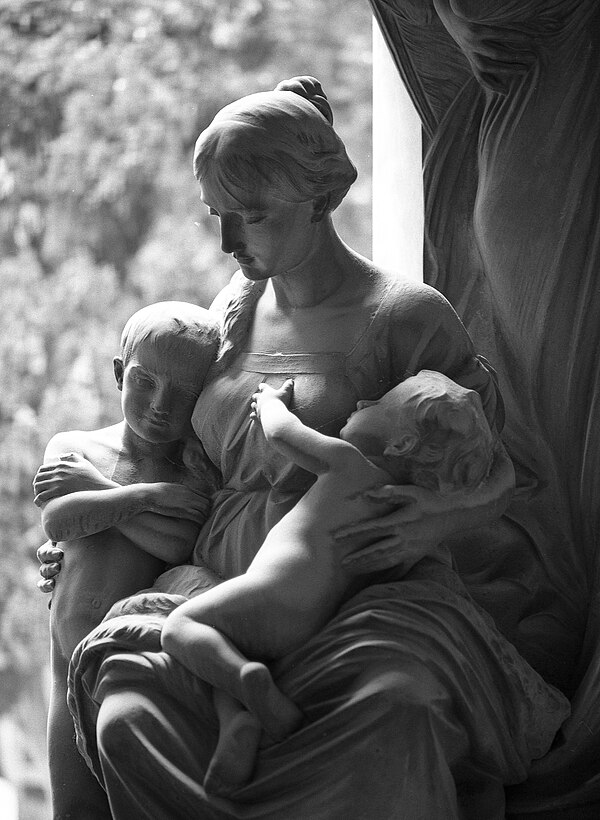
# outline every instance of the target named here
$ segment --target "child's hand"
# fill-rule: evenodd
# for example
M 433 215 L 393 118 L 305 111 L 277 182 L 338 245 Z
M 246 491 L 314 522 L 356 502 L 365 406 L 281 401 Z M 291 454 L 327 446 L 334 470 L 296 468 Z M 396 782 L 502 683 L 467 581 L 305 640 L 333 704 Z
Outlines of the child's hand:
M 112 488 L 118 485 L 102 475 L 92 463 L 79 453 L 72 452 L 61 454 L 58 458 L 40 466 L 33 481 L 34 495 L 34 502 L 37 506 L 41 506 L 53 499 L 77 491 L 95 490 Z
M 151 512 L 175 518 L 181 518 L 202 523 L 207 519 L 210 510 L 211 499 L 207 496 L 197 492 L 183 485 L 169 482 L 158 482 L 143 485 L 148 502 L 148 508 Z
M 250 419 L 260 420 L 260 415 L 265 404 L 273 400 L 278 400 L 282 402 L 286 408 L 289 408 L 291 401 L 294 385 L 293 379 L 287 379 L 280 388 L 274 388 L 264 383 L 259 384 L 258 391 L 252 395 Z

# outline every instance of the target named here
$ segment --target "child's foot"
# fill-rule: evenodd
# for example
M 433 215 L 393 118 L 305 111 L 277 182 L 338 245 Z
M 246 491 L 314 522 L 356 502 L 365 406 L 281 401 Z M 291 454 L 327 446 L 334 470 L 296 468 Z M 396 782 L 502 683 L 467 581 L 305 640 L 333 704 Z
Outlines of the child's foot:
M 264 664 L 257 662 L 248 662 L 243 667 L 240 674 L 243 697 L 244 702 L 251 713 L 256 716 L 267 733 L 276 741 L 283 740 L 299 726 L 303 718 L 302 712 L 291 699 L 284 695 L 274 682 L 268 669 Z
M 262 733 L 262 727 L 258 719 L 240 706 L 240 711 L 225 722 L 221 722 L 218 742 L 204 779 L 204 787 L 207 792 L 219 795 L 225 795 L 248 782 L 252 774 Z

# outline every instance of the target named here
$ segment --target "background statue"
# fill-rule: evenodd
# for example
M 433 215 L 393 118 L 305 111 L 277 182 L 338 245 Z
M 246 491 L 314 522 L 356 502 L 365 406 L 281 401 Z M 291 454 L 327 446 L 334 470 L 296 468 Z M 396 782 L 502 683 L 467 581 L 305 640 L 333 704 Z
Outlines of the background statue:
M 599 239 L 600 110 L 596 102 L 600 86 L 600 13 L 596 0 L 478 0 L 441 0 L 417 2 L 371 0 L 406 86 L 422 119 L 427 149 L 424 166 L 426 206 L 425 277 L 450 298 L 479 347 L 496 365 L 508 414 L 503 437 L 516 466 L 518 490 L 501 525 L 485 540 L 493 552 L 475 564 L 465 552 L 460 565 L 474 595 L 488 608 L 529 661 L 573 697 L 574 712 L 555 751 L 536 766 L 529 786 L 512 799 L 515 810 L 554 811 L 600 800 L 598 761 L 600 746 L 599 618 L 594 603 L 598 595 L 599 465 L 600 332 Z

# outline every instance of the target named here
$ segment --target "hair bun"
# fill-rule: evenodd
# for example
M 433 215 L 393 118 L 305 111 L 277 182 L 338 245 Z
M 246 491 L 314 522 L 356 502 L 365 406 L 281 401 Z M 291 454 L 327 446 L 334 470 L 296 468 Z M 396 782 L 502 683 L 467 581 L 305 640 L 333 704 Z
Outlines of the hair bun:
M 326 119 L 333 126 L 333 113 L 319 81 L 313 77 L 309 76 L 299 76 L 280 82 L 276 87 L 275 91 L 290 91 L 303 97 L 311 103 Z

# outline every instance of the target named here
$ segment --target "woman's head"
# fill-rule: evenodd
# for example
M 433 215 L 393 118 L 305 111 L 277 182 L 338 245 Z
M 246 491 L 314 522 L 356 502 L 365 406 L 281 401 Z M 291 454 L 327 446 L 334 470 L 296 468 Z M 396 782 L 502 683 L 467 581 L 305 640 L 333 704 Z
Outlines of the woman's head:
M 318 81 L 309 77 L 299 77 L 279 84 L 274 91 L 250 95 L 234 102 L 222 109 L 197 140 L 194 158 L 194 172 L 199 181 L 208 179 L 222 188 L 233 198 L 244 205 L 250 195 L 255 200 L 262 192 L 287 202 L 295 203 L 322 200 L 325 211 L 332 211 L 338 206 L 356 178 L 356 169 L 349 159 L 343 144 L 332 126 L 333 119 L 330 107 Z

